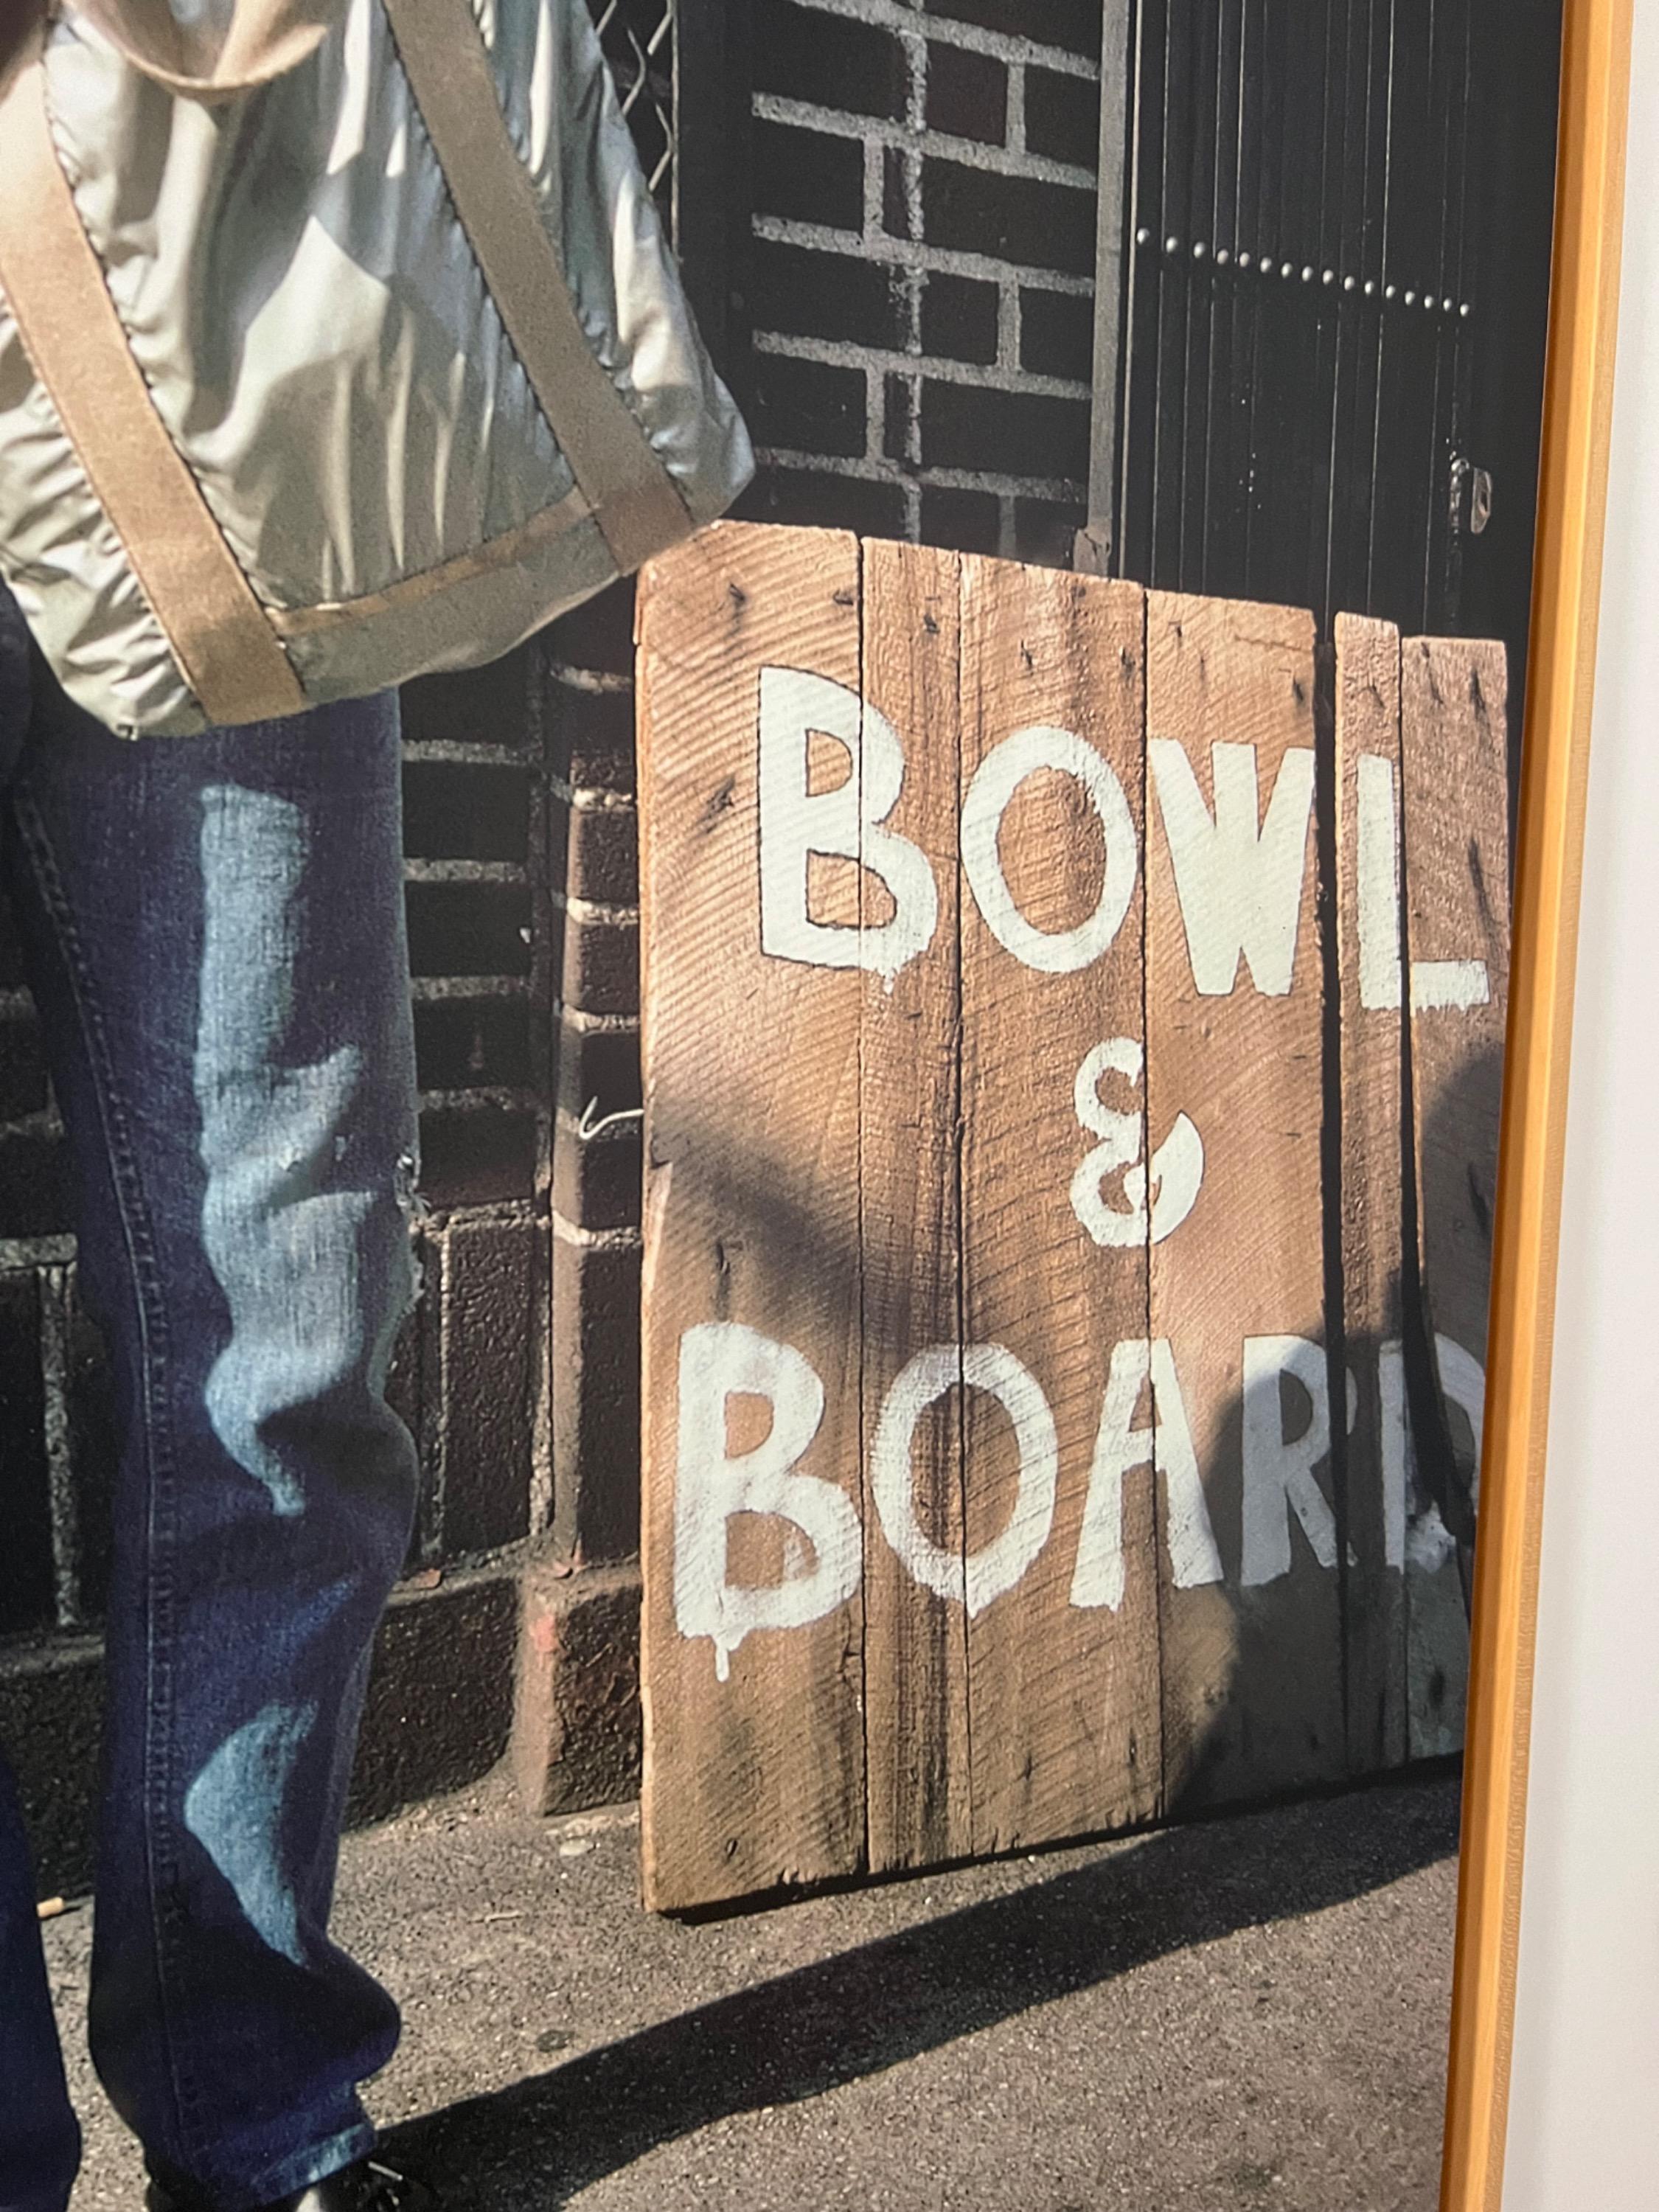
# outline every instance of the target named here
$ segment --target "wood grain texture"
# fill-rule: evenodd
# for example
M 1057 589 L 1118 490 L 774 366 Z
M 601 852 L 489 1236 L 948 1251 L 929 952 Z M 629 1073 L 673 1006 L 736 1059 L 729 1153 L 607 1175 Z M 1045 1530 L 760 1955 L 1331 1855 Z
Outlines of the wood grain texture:
M 860 1290 L 857 1241 L 860 975 L 763 955 L 757 920 L 757 697 L 763 665 L 806 669 L 856 692 L 860 681 L 860 546 L 850 535 L 718 526 L 647 571 L 639 599 L 647 1152 L 644 1397 L 645 1887 L 651 1905 L 667 1910 L 857 1870 L 864 1857 L 861 1592 L 807 1626 L 758 1629 L 733 1651 L 723 1681 L 710 1636 L 681 1634 L 676 1620 L 676 1490 L 683 1432 L 680 1370 L 685 1333 L 713 1323 L 744 1326 L 805 1356 L 825 1387 L 824 1410 L 799 1470 L 858 1498 L 859 1408 L 856 1389 Z M 812 1565 L 784 1519 L 744 1513 L 727 1523 L 732 1581 L 774 1583 Z M 762 1440 L 751 1398 L 728 1407 L 725 1449 L 742 1454 Z
M 1358 1391 L 1356 1418 L 1346 1443 L 1344 1483 L 1353 1559 L 1346 1578 L 1348 1766 L 1358 1774 L 1401 1764 L 1407 1756 L 1404 1572 L 1405 1440 L 1401 1347 L 1403 1250 L 1404 968 L 1401 911 L 1400 637 L 1393 625 L 1343 615 L 1335 623 L 1334 775 L 1336 793 L 1337 941 L 1340 1029 L 1342 1356 Z
M 1415 1170 L 1414 1237 L 1421 1293 L 1406 1316 L 1406 1376 L 1414 1449 L 1414 1494 L 1407 1544 L 1407 1607 L 1411 1752 L 1428 1757 L 1461 1749 L 1464 1729 L 1475 1482 L 1480 1447 L 1509 965 L 1509 883 L 1505 654 L 1495 641 L 1413 639 L 1401 646 L 1403 817 Z
M 907 754 L 903 787 L 884 828 L 911 840 L 933 860 L 939 909 L 933 943 L 885 988 L 877 976 L 865 981 L 860 1027 L 859 1238 L 863 1263 L 860 1372 L 866 1605 L 866 1670 L 869 1860 L 872 1871 L 965 1857 L 972 1850 L 966 1615 L 960 1600 L 921 1585 L 903 1566 L 885 1534 L 871 1474 L 884 1404 L 901 1372 L 918 1352 L 961 1345 L 961 993 L 957 820 L 958 768 L 959 562 L 954 554 L 874 541 L 864 548 L 864 696 L 900 733 Z M 963 1443 L 959 1387 L 921 1414 L 908 1457 L 908 1508 L 931 1540 L 959 1557 L 963 1549 Z M 884 906 L 878 884 L 865 875 L 864 896 Z
M 1143 1045 L 1142 749 L 1144 598 L 1138 587 L 968 556 L 963 562 L 962 836 L 970 886 L 963 909 L 963 1330 L 967 1345 L 1012 1355 L 1041 1389 L 1058 1464 L 1048 1533 L 1014 1590 L 973 1611 L 968 1626 L 975 1851 L 993 1852 L 1146 1818 L 1158 1804 L 1159 1749 L 1153 1484 L 1148 1464 L 1101 1476 L 1099 1539 L 1091 1549 L 1115 1589 L 1077 1588 L 1085 1519 L 1115 1347 L 1144 1344 L 1147 1331 L 1146 1244 L 1098 1244 L 1075 1210 L 1073 1183 L 1101 1139 L 1079 1121 L 1079 1070 L 1095 1047 L 1119 1039 L 1138 1057 Z M 970 1555 L 1006 1539 L 1020 1510 L 1020 1459 L 1007 1411 L 981 1389 L 966 1401 L 967 1540 Z M 1120 1068 L 1089 1087 L 1103 1105 L 1145 1126 L 1141 1084 Z M 1116 1217 L 1131 1210 L 1121 1168 L 1092 1178 L 1097 1201 Z M 1076 765 L 1079 746 L 1109 770 L 1103 799 L 1088 794 Z M 1080 937 L 1059 968 L 1033 966 L 1099 912 L 1098 939 Z M 1006 799 L 997 829 L 977 810 L 1000 778 Z M 1150 1457 L 1150 1407 L 1136 1394 L 1126 1413 L 1143 1426 Z
M 1343 1768 L 1340 1635 L 1328 1460 L 1303 1468 L 1300 1512 L 1279 1478 L 1312 1425 L 1326 1422 L 1321 1142 L 1322 983 L 1316 908 L 1314 633 L 1306 612 L 1154 593 L 1147 600 L 1147 729 L 1152 762 L 1147 897 L 1148 1107 L 1154 1140 L 1184 1110 L 1198 1122 L 1206 1167 L 1192 1214 L 1151 1254 L 1152 1334 L 1170 1343 L 1182 1402 L 1158 1409 L 1161 1449 L 1191 1438 L 1217 1554 L 1209 1569 L 1194 1546 L 1182 1588 L 1168 1569 L 1171 1480 L 1164 1483 L 1163 1697 L 1166 1810 L 1215 1804 L 1340 1774 Z M 1233 860 L 1224 865 L 1215 845 L 1218 769 L 1231 781 Z M 1267 852 L 1278 806 L 1281 860 L 1265 870 L 1253 856 L 1257 823 Z M 1304 1381 L 1279 1382 L 1273 1370 L 1280 1356 L 1303 1363 Z

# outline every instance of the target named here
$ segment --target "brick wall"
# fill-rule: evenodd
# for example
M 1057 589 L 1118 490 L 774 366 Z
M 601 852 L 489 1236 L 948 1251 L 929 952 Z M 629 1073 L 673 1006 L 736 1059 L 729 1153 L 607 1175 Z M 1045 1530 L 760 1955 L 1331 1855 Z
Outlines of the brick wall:
M 748 303 L 755 343 L 753 422 L 763 474 L 744 511 L 760 519 L 829 524 L 1040 562 L 1062 562 L 1083 513 L 1088 445 L 1101 16 L 1095 0 L 756 0 L 753 254 Z

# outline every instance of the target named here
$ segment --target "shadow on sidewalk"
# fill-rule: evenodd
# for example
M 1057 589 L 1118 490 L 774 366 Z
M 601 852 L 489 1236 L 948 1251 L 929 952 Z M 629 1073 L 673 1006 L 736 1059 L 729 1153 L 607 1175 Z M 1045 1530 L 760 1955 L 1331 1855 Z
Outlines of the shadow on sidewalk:
M 544 2212 L 662 2144 L 739 2113 L 805 2100 L 902 2063 L 1043 2004 L 1085 1991 L 1176 1950 L 1204 1944 L 1249 1927 L 1315 1912 L 1376 1890 L 1456 1853 L 1456 1789 L 1420 1780 L 1156 1833 L 1103 1858 L 842 1953 L 678 2015 L 496 2094 L 465 2100 L 397 2130 L 387 2143 L 427 2173 L 504 2212 L 532 2205 Z

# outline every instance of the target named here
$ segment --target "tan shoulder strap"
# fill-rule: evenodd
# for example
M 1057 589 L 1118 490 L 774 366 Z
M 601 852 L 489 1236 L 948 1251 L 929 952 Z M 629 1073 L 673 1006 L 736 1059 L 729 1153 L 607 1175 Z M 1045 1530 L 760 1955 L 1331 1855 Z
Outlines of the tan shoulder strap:
M 36 375 L 52 403 L 188 684 L 211 722 L 232 725 L 301 711 L 307 702 L 283 647 L 160 417 L 130 348 L 52 143 L 38 33 L 33 52 L 23 58 L 0 93 L 0 285 Z
M 461 222 L 533 391 L 622 573 L 692 532 L 692 518 L 633 413 L 592 349 L 578 319 L 560 257 L 547 233 L 534 185 L 517 152 L 501 108 L 489 58 L 468 0 L 383 0 L 403 64 Z
M 73 0 L 74 11 L 87 17 L 131 64 L 176 93 L 209 104 L 252 89 L 299 65 L 323 41 L 332 21 L 344 13 L 346 0 L 229 0 L 229 4 L 190 9 L 182 16 L 165 0 Z

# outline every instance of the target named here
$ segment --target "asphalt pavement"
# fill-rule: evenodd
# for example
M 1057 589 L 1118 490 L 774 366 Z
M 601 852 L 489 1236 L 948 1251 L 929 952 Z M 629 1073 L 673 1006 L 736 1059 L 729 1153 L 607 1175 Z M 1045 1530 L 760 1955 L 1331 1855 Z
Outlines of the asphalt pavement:
M 638 1905 L 637 1823 L 624 1811 L 550 1822 L 524 1817 L 495 1781 L 346 1839 L 337 1927 L 343 1941 L 396 1991 L 406 2012 L 403 2049 L 368 2094 L 392 2148 L 441 2182 L 453 2212 L 1432 2212 L 1436 2206 L 1455 1888 L 1456 1783 L 1440 1775 L 1248 1815 L 689 1922 L 649 1917 Z M 137 2155 L 100 2100 L 82 2050 L 81 2008 L 91 1910 L 79 1907 L 47 1925 L 48 1946 L 88 2149 L 74 2212 L 137 2212 Z

